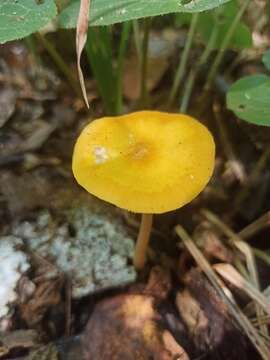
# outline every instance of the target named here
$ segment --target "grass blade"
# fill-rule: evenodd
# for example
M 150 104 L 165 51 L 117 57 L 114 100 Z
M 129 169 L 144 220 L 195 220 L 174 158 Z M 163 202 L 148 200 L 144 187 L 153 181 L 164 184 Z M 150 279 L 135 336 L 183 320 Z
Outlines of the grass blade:
M 92 71 L 97 83 L 98 90 L 102 99 L 105 109 L 106 113 L 110 115 L 116 114 L 116 97 L 115 84 L 116 78 L 113 66 L 112 48 L 110 27 L 101 27 L 97 28 L 89 28 L 88 38 L 86 44 L 86 50 L 88 58 Z

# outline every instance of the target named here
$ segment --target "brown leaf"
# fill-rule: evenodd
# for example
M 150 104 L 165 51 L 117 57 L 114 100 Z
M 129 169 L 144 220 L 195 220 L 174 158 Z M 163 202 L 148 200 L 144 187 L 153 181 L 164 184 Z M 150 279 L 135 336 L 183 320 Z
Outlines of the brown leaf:
M 200 332 L 205 332 L 208 328 L 209 324 L 208 320 L 203 311 L 198 301 L 193 297 L 189 291 L 185 289 L 185 290 L 177 293 L 176 300 L 176 306 L 184 321 L 187 326 L 189 331 L 192 336 L 196 335 Z
M 148 91 L 151 91 L 155 89 L 166 72 L 170 64 L 169 59 L 175 49 L 175 36 L 169 36 L 165 32 L 159 33 L 150 33 L 148 53 L 148 66 L 146 86 Z M 141 66 L 137 55 L 133 54 L 128 58 L 124 63 L 123 82 L 123 91 L 126 98 L 130 100 L 137 100 L 140 95 L 140 80 Z
M 0 358 L 2 358 L 2 356 L 6 356 L 11 352 L 15 350 L 21 349 L 21 350 L 35 347 L 40 344 L 40 341 L 38 333 L 34 330 L 26 330 L 22 329 L 24 330 L 17 330 L 10 333 L 4 335 L 0 335 Z
M 140 67 L 136 56 L 135 55 L 126 60 L 124 65 L 123 88 L 124 94 L 128 100 L 137 100 L 140 95 Z M 149 57 L 148 62 L 148 70 L 146 86 L 148 91 L 152 91 L 158 84 L 168 67 L 169 63 L 167 59 L 163 58 L 153 58 Z
M 232 253 L 229 248 L 226 247 L 222 242 L 220 233 L 207 222 L 203 222 L 196 228 L 193 235 L 196 242 L 198 246 L 203 252 L 208 259 L 218 259 L 225 262 L 231 262 L 233 257 Z
M 38 285 L 36 289 L 35 293 L 32 299 L 25 304 L 20 305 L 20 312 L 22 319 L 26 322 L 28 326 L 36 326 L 42 319 L 48 309 L 59 304 L 61 300 L 62 280 L 63 279 L 59 278 L 58 279 L 46 281 Z
M 170 274 L 169 271 L 164 269 L 164 268 L 158 266 L 154 266 L 151 270 L 147 285 L 143 291 L 144 294 L 153 296 L 157 299 L 166 299 L 167 296 L 172 287 Z
M 163 338 L 163 342 L 167 350 L 172 357 L 173 359 L 182 360 L 189 360 L 189 357 L 185 351 L 176 341 L 172 335 L 168 330 L 165 330 L 162 337 Z
M 209 351 L 209 345 L 211 348 L 212 358 L 217 359 L 239 359 L 240 352 L 242 360 L 247 359 L 246 344 L 244 337 L 234 323 L 227 306 L 222 300 L 207 279 L 199 269 L 192 268 L 185 276 L 185 282 L 187 290 L 177 295 L 176 305 L 188 328 L 190 334 L 196 347 L 202 351 Z
M 25 360 L 59 360 L 59 356 L 57 348 L 53 343 L 51 343 L 49 344 L 41 347 L 30 353 Z
M 17 98 L 15 90 L 11 87 L 5 87 L 0 90 L 0 106 L 1 110 L 0 117 L 0 128 L 8 121 L 15 110 L 16 98 Z
M 87 35 L 89 18 L 90 0 L 81 0 L 80 4 L 80 8 L 77 22 L 76 37 L 76 43 L 77 63 L 77 67 L 79 78 L 80 83 L 84 99 L 87 106 L 88 109 L 89 107 L 83 74 L 80 64 L 81 54 L 85 45 L 87 39 Z
M 83 352 L 85 360 L 123 360 L 144 360 L 151 359 L 156 360 L 189 359 L 182 347 L 178 345 L 172 336 L 167 332 L 162 330 L 159 325 L 160 316 L 154 306 L 154 299 L 152 296 L 136 295 L 121 295 L 102 302 L 97 305 L 89 321 L 83 336 Z

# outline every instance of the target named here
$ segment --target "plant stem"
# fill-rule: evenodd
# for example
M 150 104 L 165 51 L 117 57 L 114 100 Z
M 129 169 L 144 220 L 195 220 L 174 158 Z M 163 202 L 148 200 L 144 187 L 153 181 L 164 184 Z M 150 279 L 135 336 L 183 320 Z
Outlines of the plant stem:
M 244 184 L 245 180 L 246 180 L 247 176 L 246 172 L 242 164 L 239 160 L 234 149 L 235 144 L 231 141 L 228 132 L 227 127 L 227 123 L 224 119 L 221 112 L 221 105 L 219 101 L 215 100 L 214 99 L 212 109 L 213 107 L 213 112 L 215 120 L 216 120 L 217 128 L 220 138 L 220 143 L 223 150 L 224 154 L 228 161 L 228 163 L 232 171 L 241 184 Z
M 141 41 L 139 28 L 139 24 L 138 20 L 133 20 L 132 23 L 133 30 L 134 40 L 136 51 L 138 58 L 140 66 L 141 66 L 142 58 L 142 46 Z
M 72 72 L 70 68 L 65 62 L 64 60 L 50 41 L 45 38 L 41 33 L 37 32 L 35 35 L 42 45 L 46 50 L 49 54 L 51 58 L 54 62 L 58 68 L 64 75 L 72 88 L 78 97 L 81 97 L 81 93 L 80 88 L 77 81 L 73 76 Z
M 267 165 L 268 162 L 270 158 L 270 146 L 266 148 L 266 149 L 261 155 L 259 159 L 253 168 L 246 183 L 238 193 L 235 197 L 233 204 L 234 204 L 233 209 L 233 214 L 237 213 L 248 196 L 249 195 L 252 188 L 256 182 L 260 177 L 261 174 L 263 170 Z
M 237 234 L 243 239 L 246 240 L 248 239 L 257 233 L 270 225 L 270 211 L 268 211 L 263 215 L 261 216 L 256 220 L 250 224 L 248 225 Z
M 191 70 L 188 77 L 181 103 L 180 108 L 180 112 L 185 113 L 187 110 L 190 97 L 194 84 L 196 78 L 198 73 L 201 68 L 206 62 L 214 47 L 218 34 L 219 30 L 217 25 L 216 23 L 213 29 L 209 40 L 199 60 L 194 69 Z
M 237 26 L 249 4 L 251 0 L 245 0 L 242 4 L 236 16 L 230 26 L 225 36 L 212 65 L 205 84 L 204 89 L 205 92 L 208 92 L 211 86 L 213 81 L 215 78 L 220 65 L 223 59 L 225 52 L 227 49 L 229 45 L 231 39 L 235 31 Z
M 151 229 L 152 228 L 153 216 L 152 214 L 142 214 L 142 218 L 138 236 L 136 244 L 133 262 L 135 267 L 137 270 L 141 270 L 144 266 L 145 265 L 147 249 L 150 237 Z
M 117 68 L 116 78 L 117 80 L 117 86 L 116 107 L 116 114 L 118 114 L 122 113 L 123 102 L 122 83 L 123 68 L 124 58 L 127 48 L 128 42 L 128 40 L 131 28 L 131 23 L 129 22 L 124 22 L 122 26 L 122 30 L 119 49 L 118 53 Z
M 270 254 L 269 254 L 264 250 L 262 250 L 254 247 L 252 248 L 253 250 L 255 255 L 262 260 L 269 266 L 270 266 Z
M 181 82 L 184 76 L 188 57 L 191 47 L 195 33 L 197 22 L 199 17 L 199 13 L 192 14 L 192 18 L 186 42 L 183 51 L 181 58 L 175 77 L 168 101 L 168 106 L 172 105 L 175 99 L 176 94 L 179 88 Z
M 140 93 L 140 105 L 142 108 L 146 106 L 148 101 L 147 98 L 148 96 L 147 92 L 147 88 L 148 62 L 148 53 L 149 35 L 150 31 L 151 19 L 147 17 L 144 21 L 144 33 L 142 45 L 142 51 L 141 68 L 141 72 Z
M 31 35 L 24 38 L 24 41 L 27 47 L 31 53 L 37 65 L 41 65 L 41 59 L 38 53 L 36 44 L 33 35 Z

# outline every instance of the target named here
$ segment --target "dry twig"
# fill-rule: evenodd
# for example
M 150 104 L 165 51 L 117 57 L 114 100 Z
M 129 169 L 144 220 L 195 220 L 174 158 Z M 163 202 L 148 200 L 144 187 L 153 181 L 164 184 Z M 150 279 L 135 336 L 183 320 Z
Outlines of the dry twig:
M 86 91 L 84 79 L 82 70 L 80 64 L 81 55 L 87 39 L 87 35 L 89 18 L 90 0 L 81 0 L 80 4 L 80 8 L 77 22 L 76 37 L 76 43 L 77 63 L 77 67 L 79 78 L 84 100 L 87 106 L 87 108 L 89 108 L 89 104 Z

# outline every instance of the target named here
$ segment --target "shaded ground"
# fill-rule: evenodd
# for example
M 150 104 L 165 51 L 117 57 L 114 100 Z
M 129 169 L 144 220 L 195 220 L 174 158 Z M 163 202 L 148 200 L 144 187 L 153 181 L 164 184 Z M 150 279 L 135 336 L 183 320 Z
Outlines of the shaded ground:
M 214 177 L 204 193 L 183 209 L 156 217 L 147 267 L 137 278 L 131 264 L 132 241 L 136 236 L 139 219 L 93 199 L 75 184 L 70 167 L 73 144 L 80 130 L 89 120 L 82 101 L 73 96 L 53 70 L 37 66 L 21 42 L 1 47 L 0 76 L 0 229 L 2 238 L 13 235 L 23 240 L 13 248 L 26 255 L 27 270 L 20 268 L 14 298 L 7 302 L 8 311 L 0 320 L 2 334 L 0 338 L 0 359 L 81 359 L 84 353 L 85 359 L 253 359 L 260 358 L 252 344 L 251 337 L 265 354 L 270 351 L 267 325 L 269 320 L 269 292 L 261 293 L 262 299 L 253 291 L 258 285 L 254 280 L 258 280 L 262 289 L 269 287 L 270 248 L 268 243 L 270 218 L 269 213 L 270 184 L 269 159 L 269 129 L 259 129 L 236 122 L 231 113 L 225 112 L 219 94 L 213 94 L 211 104 L 202 116 L 215 135 L 217 143 L 217 157 Z M 68 240 L 72 249 L 86 249 L 77 243 L 87 241 L 87 236 L 105 240 L 96 242 L 105 249 L 89 260 L 90 272 L 86 264 L 85 277 L 76 276 L 83 294 L 75 293 L 75 268 L 83 266 L 82 255 L 69 252 L 62 262 L 57 261 L 57 256 L 62 256 Z M 223 285 L 232 291 L 239 307 L 235 307 L 220 294 L 221 285 L 215 286 L 215 282 L 222 269 L 217 267 L 213 281 L 206 264 L 214 266 L 220 262 L 226 265 Z M 90 79 L 87 86 L 94 100 L 90 120 L 101 115 L 101 108 L 94 84 Z M 154 100 L 157 94 L 166 90 L 167 81 L 165 76 L 149 80 Z M 185 237 L 180 241 L 173 228 L 180 223 L 192 237 L 196 245 L 195 250 Z M 232 266 L 245 276 L 248 282 L 254 286 L 249 294 L 242 279 L 235 283 L 230 279 L 230 274 L 235 279 Z M 35 237 L 50 249 L 57 245 L 56 236 L 59 241 L 60 251 L 55 253 L 31 246 Z M 128 244 L 126 251 L 107 240 L 116 235 Z M 170 63 L 169 59 L 160 61 L 160 73 L 168 74 Z M 247 72 L 256 65 L 256 61 L 241 64 L 241 72 Z M 134 66 L 127 66 L 125 81 L 133 83 L 134 75 L 128 71 Z M 130 101 L 136 97 L 136 86 L 134 92 L 125 92 Z M 70 212 L 79 207 L 80 211 L 75 221 Z M 92 289 L 83 288 L 91 276 Z M 195 95 L 191 109 L 198 109 Z M 257 313 L 252 299 L 261 306 Z M 244 247 L 242 240 L 247 240 L 250 246 Z M 251 258 L 255 252 L 256 264 Z M 89 212 L 90 223 L 85 220 Z M 109 256 L 102 259 L 104 252 Z M 250 337 L 244 332 L 249 329 Z

